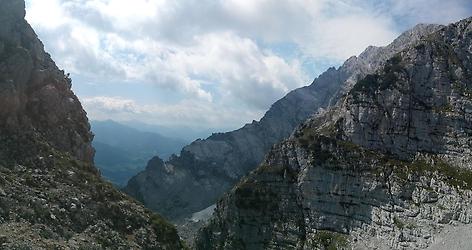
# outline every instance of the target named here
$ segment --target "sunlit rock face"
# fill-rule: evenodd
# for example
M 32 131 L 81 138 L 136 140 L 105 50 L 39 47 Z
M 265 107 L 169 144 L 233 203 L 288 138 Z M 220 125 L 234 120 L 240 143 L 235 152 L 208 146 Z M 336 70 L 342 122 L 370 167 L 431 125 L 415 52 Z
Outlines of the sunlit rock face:
M 448 232 L 457 232 L 452 237 L 463 244 L 456 244 L 459 250 L 471 248 L 470 237 L 449 227 L 469 228 L 472 221 L 472 163 L 471 159 L 472 137 L 472 17 L 442 28 L 409 44 L 390 56 L 378 69 L 356 80 L 336 104 L 307 120 L 286 140 L 273 148 L 260 166 L 235 186 L 217 205 L 216 211 L 208 226 L 201 230 L 196 241 L 197 249 L 422 249 L 432 246 L 437 248 L 437 241 Z
M 77 98 L 71 90 L 71 80 L 59 69 L 44 50 L 42 44 L 32 29 L 24 19 L 25 5 L 23 0 L 0 0 L 0 249 L 182 249 L 183 247 L 175 228 L 157 215 L 152 213 L 124 194 L 114 189 L 112 185 L 102 180 L 93 163 L 94 150 L 91 145 L 92 135 L 86 114 Z
M 144 203 L 148 207 L 163 214 L 170 219 L 177 220 L 206 208 L 215 203 L 225 192 L 229 190 L 244 176 L 254 169 L 262 161 L 273 145 L 290 136 L 294 129 L 312 115 L 335 104 L 342 96 L 350 90 L 357 80 L 381 67 L 390 57 L 426 35 L 435 31 L 441 27 L 437 25 L 419 25 L 404 33 L 391 44 L 384 47 L 370 47 L 357 57 L 351 57 L 338 69 L 330 68 L 313 81 L 311 85 L 294 90 L 272 105 L 265 115 L 260 121 L 249 124 L 238 130 L 232 132 L 215 134 L 204 140 L 198 140 L 183 148 L 181 154 L 164 163 L 165 167 L 156 166 L 156 161 L 151 160 L 146 170 L 131 179 L 124 190 Z

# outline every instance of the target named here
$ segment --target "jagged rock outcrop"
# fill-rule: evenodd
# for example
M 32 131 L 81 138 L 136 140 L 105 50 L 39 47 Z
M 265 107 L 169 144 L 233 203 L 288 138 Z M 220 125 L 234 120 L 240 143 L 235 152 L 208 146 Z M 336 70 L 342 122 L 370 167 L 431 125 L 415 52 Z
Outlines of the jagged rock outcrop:
M 55 65 L 32 29 L 24 19 L 25 13 L 24 0 L 0 0 L 0 212 L 0 249 L 179 249 L 183 247 L 174 227 L 164 221 L 161 217 L 150 212 L 122 193 L 114 189 L 111 184 L 103 181 L 93 165 L 92 136 L 86 114 L 77 98 L 71 90 L 71 80 Z
M 273 105 L 260 121 L 249 124 L 238 130 L 226 133 L 215 134 L 204 140 L 198 140 L 183 148 L 180 156 L 171 158 L 168 162 L 156 164 L 154 160 L 150 161 L 146 170 L 130 180 L 124 191 L 140 200 L 148 207 L 171 219 L 180 219 L 210 206 L 244 176 L 256 167 L 273 145 L 290 135 L 296 127 L 317 111 L 333 104 L 361 77 L 376 70 L 391 56 L 422 37 L 440 28 L 438 25 L 419 25 L 413 29 L 404 33 L 391 44 L 385 47 L 370 47 L 358 57 L 353 57 L 349 59 L 338 69 L 331 68 L 317 78 L 311 85 L 294 90 Z
M 197 249 L 423 249 L 434 243 L 446 224 L 451 227 L 472 223 L 472 163 L 471 159 L 472 133 L 472 17 L 441 29 L 410 44 L 389 58 L 381 68 L 357 81 L 334 106 L 309 119 L 294 132 L 290 138 L 273 148 L 261 165 L 219 201 L 213 219 L 200 233 L 196 243 Z M 471 247 L 472 243 L 465 233 L 454 237 Z

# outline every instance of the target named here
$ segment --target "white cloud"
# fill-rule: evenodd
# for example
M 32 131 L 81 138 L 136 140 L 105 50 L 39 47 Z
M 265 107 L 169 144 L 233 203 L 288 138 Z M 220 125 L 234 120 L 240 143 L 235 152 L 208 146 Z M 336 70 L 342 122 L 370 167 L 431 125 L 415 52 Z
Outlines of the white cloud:
M 90 97 L 82 99 L 83 105 L 91 107 L 91 111 L 103 111 L 107 112 L 126 113 L 138 114 L 143 112 L 141 110 L 133 100 L 121 98 L 119 97 L 95 96 L 97 97 Z
M 386 19 L 367 15 L 356 14 L 354 15 L 347 15 L 339 17 L 320 20 L 318 25 L 314 26 L 310 39 L 311 43 L 304 43 L 305 48 L 312 56 L 326 58 L 341 60 L 345 60 L 351 56 L 360 54 L 365 49 L 367 45 L 385 45 L 392 41 L 397 35 L 390 20 Z
M 157 91 L 174 92 L 177 99 L 165 105 L 163 100 L 155 100 L 156 105 L 145 106 L 130 102 L 117 108 L 142 120 L 155 111 L 160 117 L 165 114 L 179 122 L 193 122 L 195 114 L 211 117 L 215 123 L 237 126 L 259 117 L 270 105 L 289 91 L 312 80 L 312 70 L 319 72 L 325 69 L 304 69 L 305 62 L 341 62 L 352 55 L 358 54 L 369 45 L 386 45 L 402 30 L 419 22 L 449 22 L 471 14 L 472 8 L 468 0 L 443 1 L 439 0 L 389 0 L 385 1 L 365 0 L 194 0 L 179 1 L 169 0 L 27 0 L 27 19 L 33 26 L 58 64 L 73 74 L 97 83 L 129 82 L 130 93 L 143 84 L 154 85 Z M 86 93 L 88 108 L 119 103 L 103 97 L 92 99 L 94 93 Z M 285 49 L 275 50 L 279 45 L 287 45 L 297 53 Z M 156 108 L 164 104 L 168 113 Z M 129 97 L 128 93 L 123 90 L 120 96 Z M 118 98 L 122 101 L 130 98 Z
M 137 120 L 151 124 L 158 124 L 168 126 L 189 126 L 194 128 L 203 129 L 212 127 L 217 128 L 228 128 L 228 124 L 236 124 L 243 119 L 250 121 L 251 117 L 263 115 L 262 113 L 248 110 L 244 110 L 201 102 L 197 100 L 185 100 L 179 103 L 170 105 L 162 104 L 140 104 L 133 100 L 121 97 L 96 96 L 82 98 L 82 102 L 87 111 L 90 118 L 96 120 L 101 120 L 112 119 L 118 121 L 130 121 Z M 239 126 L 233 125 L 232 128 L 235 129 Z
M 232 33 L 209 34 L 195 37 L 195 45 L 187 50 L 178 50 L 164 62 L 175 68 L 179 68 L 184 74 L 212 85 L 217 85 L 217 92 L 225 98 L 233 98 L 260 110 L 264 110 L 276 100 L 289 91 L 304 84 L 306 80 L 297 61 L 288 62 L 268 51 L 262 51 L 252 40 L 240 37 Z
M 65 23 L 71 21 L 64 12 L 61 6 L 60 0 L 44 0 L 40 1 L 27 1 L 28 7 L 27 16 L 28 14 L 28 20 L 33 21 L 37 25 L 45 29 L 51 30 L 59 27 Z
M 38 13 L 45 10 L 33 1 L 30 7 L 32 15 L 28 17 L 34 25 L 38 25 L 40 34 L 44 32 L 52 43 L 47 43 L 60 65 L 76 75 L 83 75 L 95 81 L 126 81 L 145 82 L 184 93 L 189 98 L 195 97 L 208 101 L 213 101 L 213 95 L 223 94 L 227 97 L 236 99 L 261 110 L 266 109 L 270 104 L 290 90 L 305 83 L 305 78 L 296 61 L 291 63 L 273 54 L 264 52 L 252 39 L 240 37 L 232 31 L 211 32 L 196 34 L 183 44 L 166 42 L 143 34 L 138 38 L 127 36 L 119 31 L 131 31 L 136 28 L 138 33 L 142 24 L 154 21 L 159 26 L 160 20 L 157 9 L 167 3 L 167 9 L 172 9 L 173 5 L 163 1 L 138 1 L 134 2 L 114 0 L 110 1 L 93 0 L 79 6 L 80 1 L 50 1 L 55 16 L 70 16 L 61 20 L 54 20 L 62 23 L 54 29 L 46 25 L 43 31 L 43 22 Z M 77 12 L 82 13 L 81 9 L 99 13 L 102 19 L 114 24 L 112 28 L 102 30 L 81 20 Z M 218 93 L 211 93 L 202 86 L 210 82 Z M 257 92 L 262 92 L 262 98 L 253 96 Z

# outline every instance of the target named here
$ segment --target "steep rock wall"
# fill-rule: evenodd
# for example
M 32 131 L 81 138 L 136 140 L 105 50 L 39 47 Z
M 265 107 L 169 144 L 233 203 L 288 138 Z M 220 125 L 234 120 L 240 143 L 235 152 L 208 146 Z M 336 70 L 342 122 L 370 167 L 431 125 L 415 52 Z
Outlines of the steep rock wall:
M 472 171 L 470 157 L 471 142 L 470 131 L 472 122 L 470 112 L 472 99 L 469 93 L 472 85 L 469 75 L 471 69 L 472 17 L 446 27 L 414 43 L 392 56 L 380 69 L 356 82 L 345 96 L 336 105 L 308 120 L 287 140 L 275 147 L 267 156 L 263 164 L 235 187 L 218 204 L 213 219 L 200 233 L 196 244 L 198 249 L 376 249 L 383 247 L 387 249 L 421 249 L 431 245 L 446 224 L 455 225 L 471 223 Z

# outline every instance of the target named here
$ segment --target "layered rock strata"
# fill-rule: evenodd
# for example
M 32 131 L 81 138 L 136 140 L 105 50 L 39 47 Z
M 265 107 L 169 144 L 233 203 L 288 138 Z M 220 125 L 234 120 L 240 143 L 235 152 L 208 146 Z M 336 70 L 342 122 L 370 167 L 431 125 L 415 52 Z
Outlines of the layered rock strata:
M 201 231 L 197 240 L 197 249 L 423 249 L 433 244 L 445 226 L 459 226 L 472 223 L 472 164 L 470 151 L 472 147 L 472 83 L 470 75 L 472 68 L 472 17 L 443 28 L 412 43 L 390 57 L 380 69 L 359 79 L 334 106 L 309 119 L 295 131 L 291 137 L 273 148 L 261 165 L 227 194 L 217 205 L 217 209 L 211 222 Z M 461 238 L 465 242 L 470 242 L 469 238 Z

